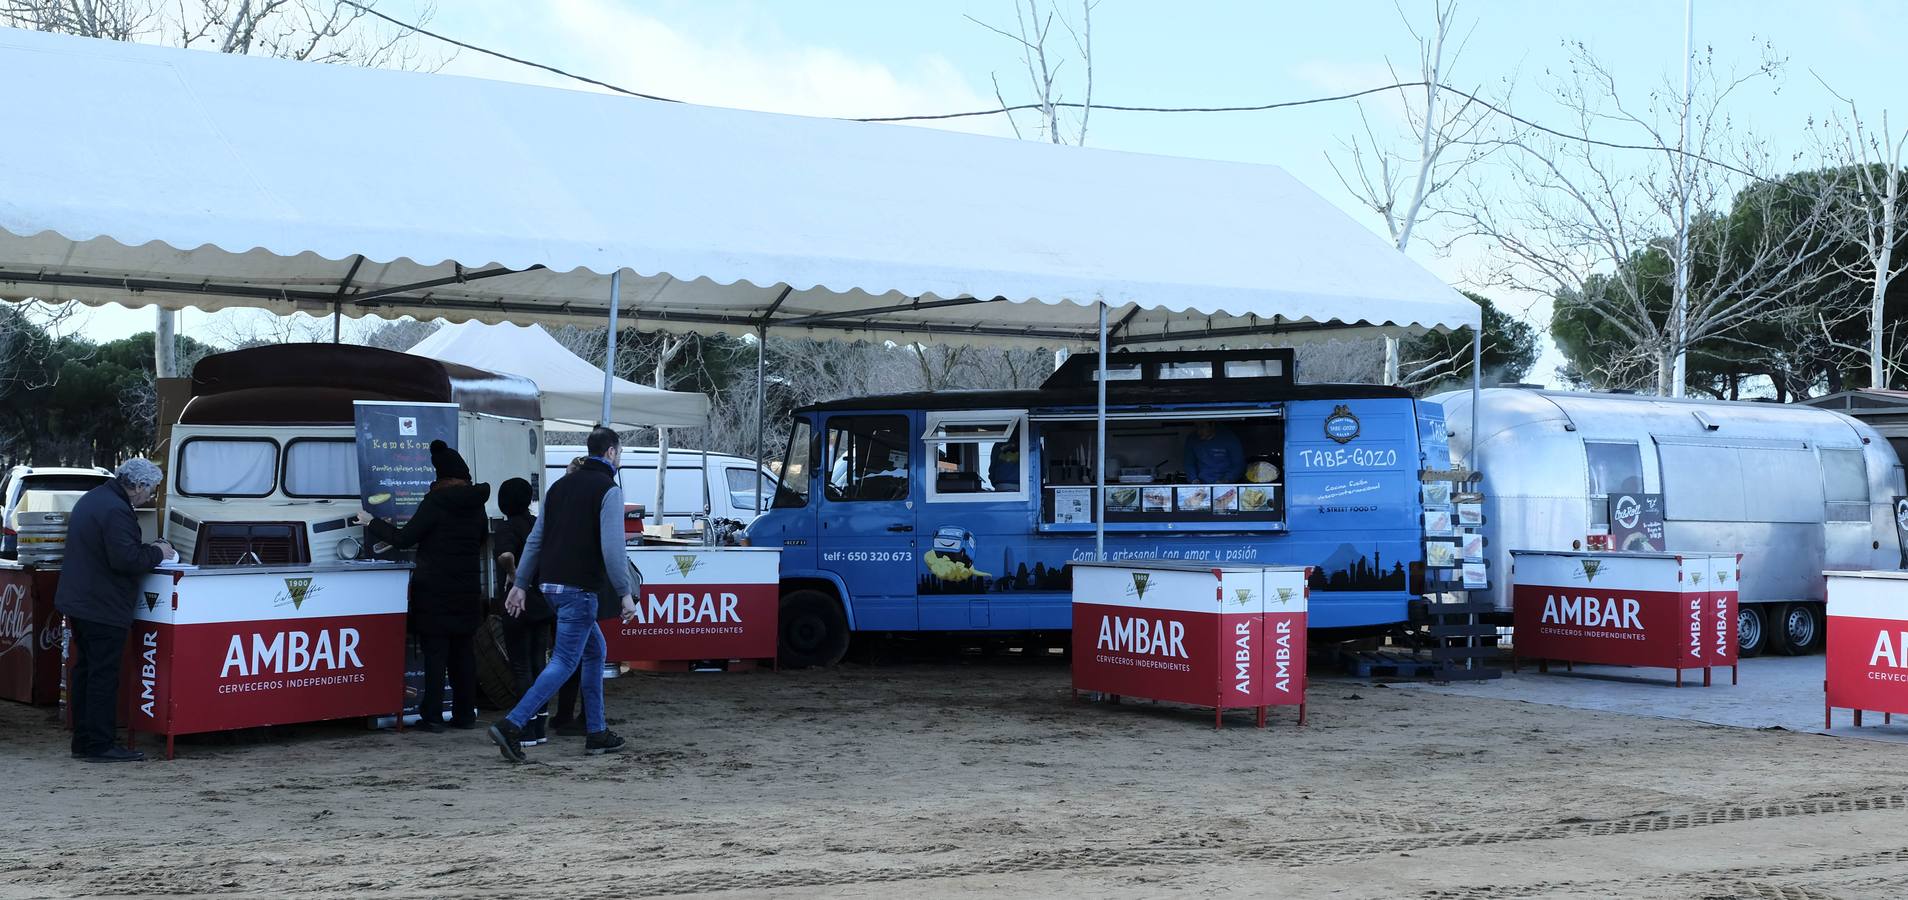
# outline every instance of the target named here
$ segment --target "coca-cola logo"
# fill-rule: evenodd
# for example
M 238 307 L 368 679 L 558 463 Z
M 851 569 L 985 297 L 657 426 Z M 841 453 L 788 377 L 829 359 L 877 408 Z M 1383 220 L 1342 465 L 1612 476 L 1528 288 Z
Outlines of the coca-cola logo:
M 31 647 L 33 631 L 30 611 L 27 601 L 27 591 L 24 585 L 12 584 L 0 589 L 0 653 L 7 653 L 20 646 Z

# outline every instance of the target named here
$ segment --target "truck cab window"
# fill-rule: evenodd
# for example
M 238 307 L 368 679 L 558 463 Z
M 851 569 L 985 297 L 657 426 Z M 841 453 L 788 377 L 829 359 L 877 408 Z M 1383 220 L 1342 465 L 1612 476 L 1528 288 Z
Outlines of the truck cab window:
M 807 420 L 797 420 L 791 430 L 790 439 L 780 470 L 780 481 L 768 493 L 773 499 L 770 505 L 774 508 L 801 508 L 807 505 L 810 493 L 811 476 L 814 469 L 814 448 L 812 427 Z
M 356 498 L 359 494 L 359 473 L 355 439 L 293 439 L 286 447 L 284 462 L 284 491 L 287 496 L 305 498 L 330 498 L 337 499 Z
M 1637 493 L 1643 490 L 1640 450 L 1636 444 L 1585 441 L 1584 445 L 1588 464 L 1592 525 L 1608 525 L 1608 496 L 1614 493 Z
M 760 495 L 764 503 L 774 495 L 774 484 L 768 477 L 755 470 L 731 467 L 724 470 L 726 485 L 730 495 L 730 503 L 733 508 L 744 510 L 752 510 L 756 508 L 758 481 L 761 491 Z
M 178 480 L 179 490 L 184 494 L 211 497 L 264 497 L 273 494 L 277 479 L 278 444 L 273 440 L 248 438 L 241 439 L 193 438 L 185 441 L 180 450 Z
M 831 418 L 827 427 L 826 452 L 829 466 L 826 496 L 831 501 L 892 501 L 906 499 L 909 494 L 908 474 L 909 468 L 908 422 L 905 416 L 881 415 L 877 416 L 839 416 Z

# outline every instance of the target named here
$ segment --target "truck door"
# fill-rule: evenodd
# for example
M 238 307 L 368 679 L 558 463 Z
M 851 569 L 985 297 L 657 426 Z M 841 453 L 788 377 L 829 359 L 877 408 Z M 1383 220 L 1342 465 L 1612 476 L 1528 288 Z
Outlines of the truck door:
M 920 627 L 924 630 L 1020 630 L 1053 626 L 1045 621 L 1036 624 L 1037 603 L 1029 599 L 1030 538 L 1034 523 L 1026 412 L 1019 410 L 930 411 L 924 415 L 922 452 L 922 486 L 924 502 L 916 508 L 917 592 Z
M 823 498 L 819 508 L 817 541 L 821 567 L 838 575 L 846 586 L 857 630 L 912 630 L 918 627 L 914 575 L 916 539 L 912 473 L 913 439 L 909 416 L 901 414 L 836 414 L 826 418 L 824 452 L 826 463 Z

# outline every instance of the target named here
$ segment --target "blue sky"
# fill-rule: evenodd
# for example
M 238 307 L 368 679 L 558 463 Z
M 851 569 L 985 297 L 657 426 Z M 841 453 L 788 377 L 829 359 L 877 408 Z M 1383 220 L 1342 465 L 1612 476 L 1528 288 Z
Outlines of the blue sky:
M 963 18 L 1011 25 L 1012 0 L 755 0 L 442 0 L 431 27 L 448 35 L 644 91 L 696 102 L 806 114 L 847 116 L 939 112 L 986 107 L 993 102 L 990 74 L 998 74 L 1010 103 L 1030 99 L 1014 45 Z M 1102 0 L 1094 16 L 1096 101 L 1137 105 L 1235 104 L 1314 97 L 1388 83 L 1387 58 L 1410 80 L 1417 49 L 1390 0 L 1351 0 L 1335 3 Z M 1893 101 L 1897 129 L 1908 122 L 1896 49 L 1908 45 L 1908 4 L 1846 0 L 1794 3 L 1697 1 L 1696 43 L 1712 49 L 1721 67 L 1753 67 L 1767 41 L 1789 61 L 1782 81 L 1740 93 L 1732 109 L 1738 123 L 1768 136 L 1785 158 L 1810 146 L 1804 123 L 1834 108 L 1817 75 L 1875 115 Z M 1514 77 L 1516 110 L 1539 121 L 1559 118 L 1541 90 L 1549 73 L 1566 64 L 1565 41 L 1580 41 L 1600 57 L 1638 98 L 1680 72 L 1684 6 L 1675 0 L 1574 3 L 1470 0 L 1459 4 L 1460 30 L 1470 34 L 1452 81 L 1491 89 Z M 1358 130 L 1357 108 L 1343 104 L 1264 113 L 1177 115 L 1095 112 L 1086 141 L 1091 147 L 1278 164 L 1375 229 L 1382 226 L 1341 187 L 1326 159 Z M 584 87 L 541 72 L 462 51 L 443 68 L 446 73 Z M 1440 254 L 1429 244 L 1413 248 L 1413 256 L 1453 283 L 1477 277 L 1488 262 L 1474 246 Z M 97 336 L 116 336 L 149 327 L 148 312 L 97 312 L 84 328 Z M 1405 141 L 1394 105 L 1380 98 L 1365 105 L 1381 135 Z M 1541 328 L 1549 313 L 1539 298 L 1504 298 Z M 380 7 L 401 18 L 415 18 L 415 0 L 388 0 Z M 1420 24 L 1429 21 L 1429 0 L 1404 0 L 1404 11 Z M 206 316 L 189 312 L 181 326 L 189 333 L 207 334 Z M 958 127 L 1007 134 L 997 119 L 965 122 Z M 1558 358 L 1549 353 L 1532 376 L 1547 381 Z

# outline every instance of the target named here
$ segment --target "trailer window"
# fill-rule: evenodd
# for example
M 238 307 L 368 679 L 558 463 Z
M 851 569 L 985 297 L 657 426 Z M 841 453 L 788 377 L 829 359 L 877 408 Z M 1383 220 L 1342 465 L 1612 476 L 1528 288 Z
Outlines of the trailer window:
M 1588 464 L 1591 519 L 1592 525 L 1608 525 L 1608 496 L 1614 493 L 1634 493 L 1643 491 L 1640 451 L 1636 444 L 1586 441 L 1584 445 Z
M 811 475 L 814 469 L 814 455 L 813 434 L 810 422 L 798 419 L 791 430 L 790 441 L 781 466 L 779 484 L 774 488 L 772 508 L 801 508 L 807 505 L 810 494 Z
M 272 493 L 276 484 L 278 444 L 270 439 L 227 439 L 193 438 L 185 441 L 180 450 L 178 484 L 182 494 L 211 497 L 265 497 Z
M 1829 502 L 1858 502 L 1866 504 L 1869 500 L 1866 468 L 1862 450 L 1838 450 L 1822 449 L 1820 453 L 1824 477 L 1825 499 Z
M 831 418 L 828 424 L 826 450 L 830 463 L 826 494 L 831 501 L 890 501 L 906 499 L 909 494 L 908 475 L 909 471 L 908 422 L 905 416 L 882 415 L 878 416 L 840 416 Z
M 288 496 L 306 498 L 354 498 L 360 494 L 356 441 L 349 439 L 322 440 L 318 439 L 296 439 L 289 443 L 285 452 L 284 491 Z

